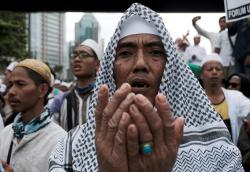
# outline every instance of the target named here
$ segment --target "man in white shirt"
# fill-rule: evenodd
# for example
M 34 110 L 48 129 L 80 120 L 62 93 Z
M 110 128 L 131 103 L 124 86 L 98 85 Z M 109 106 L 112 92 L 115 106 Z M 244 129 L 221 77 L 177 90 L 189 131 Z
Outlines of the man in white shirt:
M 222 62 L 224 70 L 224 75 L 226 79 L 227 77 L 235 72 L 235 59 L 232 55 L 233 49 L 234 42 L 235 44 L 236 35 L 232 36 L 229 36 L 228 31 L 226 28 L 223 29 L 225 30 L 220 30 L 217 40 L 215 44 L 215 49 L 214 51 L 219 54 L 222 60 Z M 225 26 L 227 25 L 226 21 L 225 16 L 224 16 L 220 18 L 220 22 L 223 23 L 224 23 Z
M 225 78 L 226 78 L 234 72 L 234 58 L 232 55 L 232 44 L 234 44 L 236 36 L 230 37 L 228 35 L 227 25 L 226 21 L 225 16 L 220 17 L 219 20 L 219 25 L 220 29 L 219 32 L 211 32 L 207 31 L 200 27 L 196 22 L 202 18 L 199 16 L 197 16 L 192 19 L 192 24 L 199 34 L 205 37 L 210 41 L 211 47 L 211 52 L 215 52 L 219 54 L 222 60 L 224 71 Z
M 206 51 L 204 47 L 199 46 L 200 40 L 200 35 L 195 35 L 194 38 L 194 45 L 187 47 L 185 52 L 184 55 L 184 60 L 188 63 L 197 64 L 195 65 L 200 65 L 201 62 L 204 56 L 206 56 Z

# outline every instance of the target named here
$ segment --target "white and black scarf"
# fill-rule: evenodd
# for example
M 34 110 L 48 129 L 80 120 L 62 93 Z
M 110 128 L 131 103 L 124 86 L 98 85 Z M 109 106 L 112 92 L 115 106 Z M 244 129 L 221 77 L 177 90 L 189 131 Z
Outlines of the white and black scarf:
M 94 115 L 98 92 L 100 85 L 107 84 L 110 91 L 110 98 L 114 93 L 116 88 L 113 76 L 114 62 L 116 54 L 116 49 L 120 36 L 120 27 L 122 23 L 132 15 L 138 15 L 143 19 L 154 24 L 158 31 L 165 48 L 168 60 L 165 67 L 160 86 L 159 92 L 165 95 L 170 103 L 174 117 L 183 115 L 185 119 L 184 135 L 182 143 L 180 146 L 176 162 L 173 171 L 186 172 L 190 171 L 194 172 L 231 171 L 243 171 L 241 163 L 241 156 L 237 147 L 231 142 L 229 133 L 222 120 L 212 107 L 208 98 L 190 69 L 178 55 L 172 39 L 167 31 L 162 19 L 157 13 L 146 7 L 138 3 L 134 3 L 125 13 L 121 19 L 113 36 L 106 49 L 100 68 L 99 73 L 97 77 L 95 91 L 91 98 L 90 105 L 88 109 L 88 119 L 86 125 L 79 126 L 73 131 L 69 132 L 68 136 L 63 140 L 59 142 L 56 148 L 50 158 L 50 170 L 58 168 L 63 168 L 68 171 L 98 171 L 98 166 L 95 149 L 95 119 Z

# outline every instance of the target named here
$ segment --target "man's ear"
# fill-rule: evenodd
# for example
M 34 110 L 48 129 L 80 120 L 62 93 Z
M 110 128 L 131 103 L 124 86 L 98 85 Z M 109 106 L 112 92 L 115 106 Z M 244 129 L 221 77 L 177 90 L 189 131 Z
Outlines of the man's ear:
M 45 97 L 49 90 L 49 88 L 47 84 L 45 83 L 43 83 L 39 85 L 39 89 L 40 97 L 39 95 L 40 98 Z
M 100 65 L 100 61 L 98 60 L 96 60 L 96 66 L 95 64 L 96 71 L 96 75 L 98 73 Z
M 199 76 L 200 79 L 203 80 L 203 76 L 202 71 Z

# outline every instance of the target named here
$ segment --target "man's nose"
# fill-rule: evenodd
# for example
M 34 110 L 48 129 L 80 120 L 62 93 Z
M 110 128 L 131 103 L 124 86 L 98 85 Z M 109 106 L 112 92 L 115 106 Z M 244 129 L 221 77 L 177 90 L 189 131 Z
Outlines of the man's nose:
M 13 85 L 9 88 L 8 93 L 8 94 L 13 95 L 17 94 L 16 93 L 15 87 Z
M 74 57 L 73 61 L 80 61 L 81 59 L 80 60 L 80 55 L 78 53 L 77 56 Z
M 139 50 L 136 55 L 135 62 L 134 71 L 146 71 L 148 70 L 148 66 L 147 57 L 146 57 L 144 52 L 142 51 L 144 50 Z
M 215 68 L 213 68 L 212 71 L 213 73 L 217 73 L 219 71 Z

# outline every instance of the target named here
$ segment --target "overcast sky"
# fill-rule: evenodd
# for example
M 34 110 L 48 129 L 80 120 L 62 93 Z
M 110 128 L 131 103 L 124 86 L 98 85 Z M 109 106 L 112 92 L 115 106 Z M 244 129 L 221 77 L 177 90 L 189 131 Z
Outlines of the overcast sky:
M 170 33 L 174 40 L 178 37 L 182 37 L 182 35 L 187 33 L 188 29 L 190 34 L 189 34 L 188 38 L 191 43 L 193 43 L 193 36 L 197 34 L 196 30 L 193 27 L 191 21 L 193 17 L 198 15 L 201 16 L 201 20 L 197 22 L 200 26 L 208 31 L 219 32 L 218 18 L 226 14 L 222 13 L 160 13 L 160 14 L 164 21 L 165 25 Z M 100 25 L 100 33 L 99 38 L 104 40 L 106 46 L 109 40 L 114 32 L 117 25 L 123 13 L 93 13 Z M 74 27 L 76 22 L 78 22 L 84 13 L 72 12 L 67 12 L 66 15 L 66 41 L 70 41 L 74 40 Z M 202 37 L 200 45 L 205 47 L 208 54 L 210 51 L 210 43 L 206 38 Z

